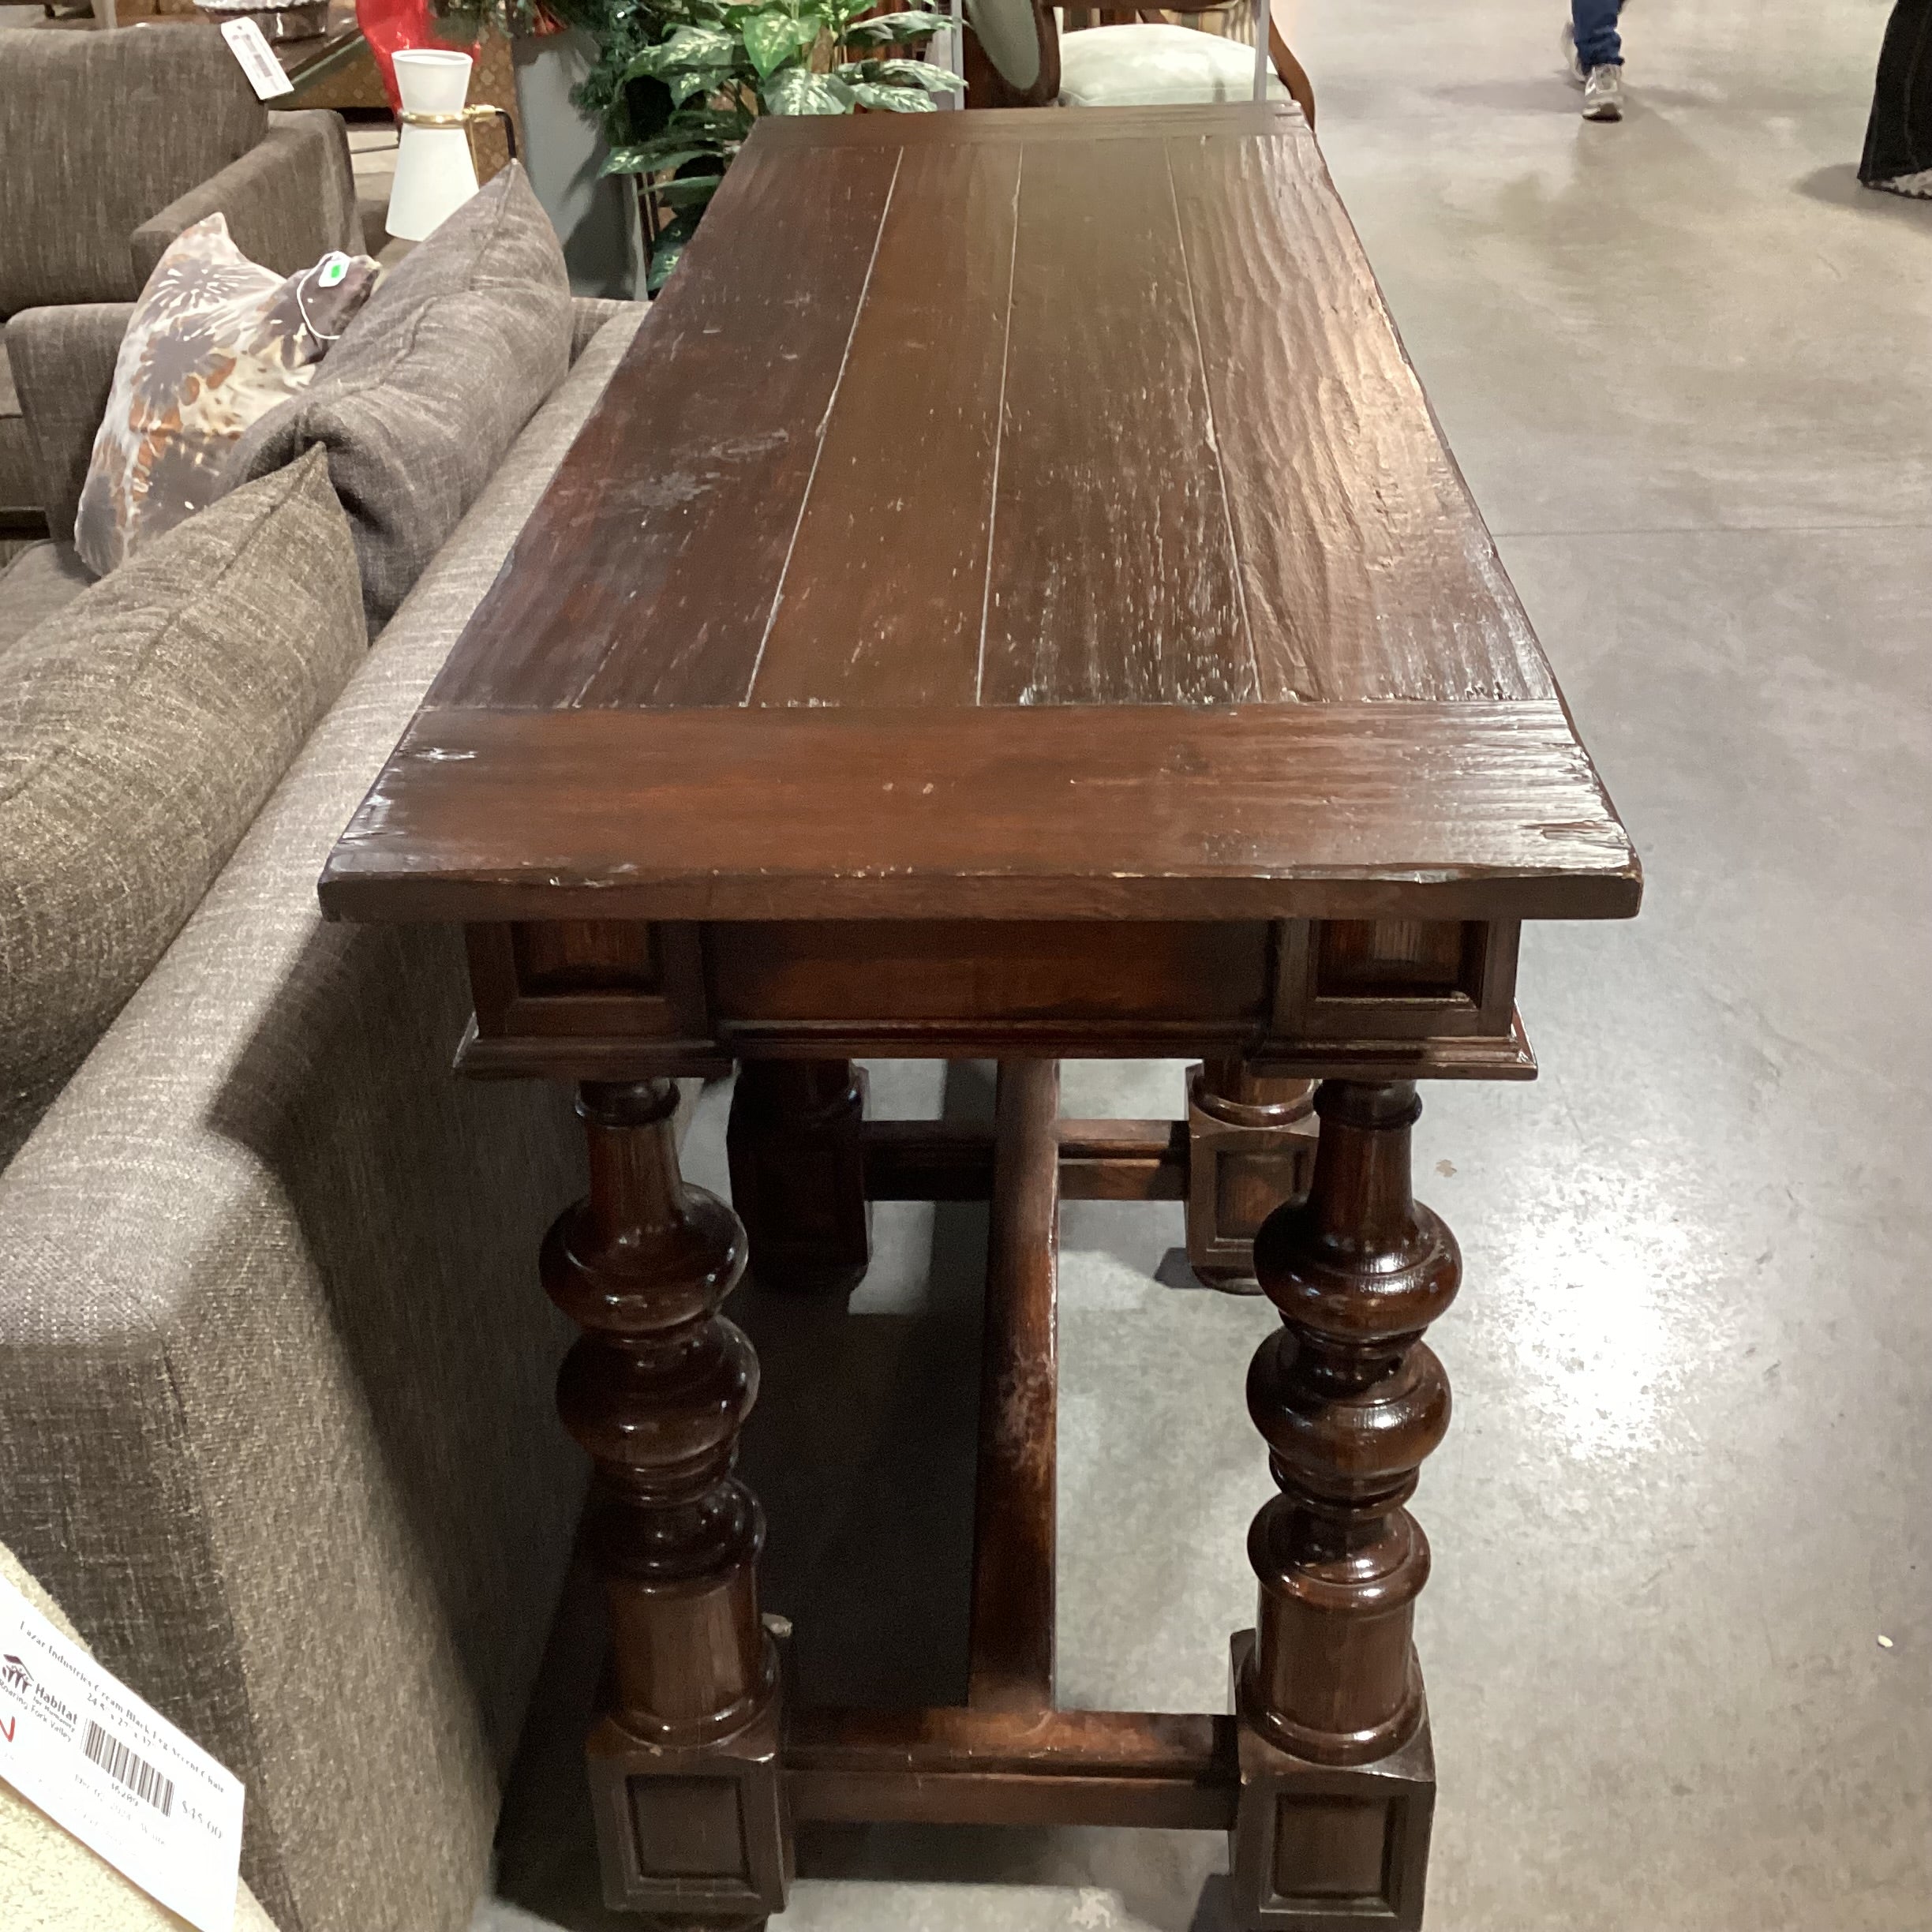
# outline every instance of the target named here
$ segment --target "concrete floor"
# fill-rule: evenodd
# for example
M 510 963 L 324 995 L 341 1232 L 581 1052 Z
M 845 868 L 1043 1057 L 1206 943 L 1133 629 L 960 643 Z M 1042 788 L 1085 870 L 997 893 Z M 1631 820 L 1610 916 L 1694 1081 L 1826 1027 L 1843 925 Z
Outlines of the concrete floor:
M 1932 1923 L 1932 1329 L 1924 1151 L 1932 1135 L 1926 996 L 1932 847 L 1932 208 L 1862 195 L 1852 182 L 1887 0 L 1636 0 L 1626 19 L 1634 110 L 1621 127 L 1585 126 L 1556 65 L 1556 15 L 1526 0 L 1301 0 L 1297 43 L 1320 91 L 1324 147 L 1436 407 L 1648 867 L 1642 920 L 1527 934 L 1521 1000 L 1545 1070 L 1533 1088 L 1434 1088 L 1417 1141 L 1422 1190 L 1462 1239 L 1466 1286 L 1432 1339 L 1455 1382 L 1458 1418 L 1417 1500 L 1437 1562 L 1419 1617 L 1441 1777 L 1428 1923 L 1442 1932 L 1920 1932 Z M 747 1460 L 773 1511 L 769 1600 L 797 1620 L 799 1670 L 812 1695 L 892 1702 L 956 1693 L 964 1630 L 979 1221 L 968 1211 L 882 1210 L 882 1256 L 851 1318 L 739 1297 L 768 1365 Z M 1076 1204 L 1064 1215 L 1061 1652 L 1068 1703 L 1219 1709 L 1226 1631 L 1251 1619 L 1244 1526 L 1269 1488 L 1240 1391 L 1266 1305 L 1162 1285 L 1178 1211 Z M 785 1932 L 1225 1932 L 1224 1848 L 1211 1839 L 1125 1833 L 811 1833 Z M 534 1725 L 506 1818 L 500 1889 L 474 1932 L 604 1930 L 582 1812 L 574 1718 Z M 1139 1114 L 1178 1106 L 1178 1069 L 1069 1067 L 1068 1110 Z M 587 1613 L 572 1607 L 552 1660 L 559 1695 L 588 1698 Z M 937 1110 L 938 1069 L 882 1069 L 879 1111 Z M 696 1127 L 693 1171 L 721 1185 L 721 1095 Z M 983 1074 L 957 1069 L 949 1104 L 983 1105 Z

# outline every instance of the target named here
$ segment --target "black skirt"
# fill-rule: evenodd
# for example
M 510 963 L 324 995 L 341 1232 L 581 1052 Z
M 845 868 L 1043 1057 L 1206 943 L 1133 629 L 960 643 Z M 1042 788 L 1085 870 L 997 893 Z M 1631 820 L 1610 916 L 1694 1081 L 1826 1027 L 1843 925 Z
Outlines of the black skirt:
M 1932 0 L 1898 0 L 1886 30 L 1878 69 L 1875 96 L 1859 178 L 1868 186 L 1932 195 Z

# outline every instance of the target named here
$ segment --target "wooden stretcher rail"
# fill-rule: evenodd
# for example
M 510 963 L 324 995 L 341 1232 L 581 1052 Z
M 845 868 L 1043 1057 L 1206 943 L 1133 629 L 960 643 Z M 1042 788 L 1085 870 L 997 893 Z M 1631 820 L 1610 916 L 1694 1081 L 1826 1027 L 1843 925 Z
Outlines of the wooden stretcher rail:
M 995 1129 L 990 1125 L 968 1122 L 885 1120 L 865 1121 L 861 1135 L 867 1196 L 874 1200 L 975 1201 L 992 1198 Z M 1187 1192 L 1186 1122 L 1181 1121 L 1115 1119 L 1058 1121 L 1059 1196 L 1065 1200 L 1184 1200 Z
M 1167 1713 L 988 1710 L 951 1708 L 893 1712 L 802 1710 L 791 1718 L 785 1752 L 786 1777 L 795 1816 L 818 1822 L 1121 1825 L 1152 1829 L 1223 1829 L 1233 1824 L 1239 1787 L 1235 1722 L 1229 1717 Z

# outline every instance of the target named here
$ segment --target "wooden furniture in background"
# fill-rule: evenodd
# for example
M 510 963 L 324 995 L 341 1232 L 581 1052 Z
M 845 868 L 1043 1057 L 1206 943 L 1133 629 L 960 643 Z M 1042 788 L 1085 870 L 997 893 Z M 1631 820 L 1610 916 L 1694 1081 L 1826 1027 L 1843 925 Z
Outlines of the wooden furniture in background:
M 1321 1931 L 1418 1923 L 1434 1794 L 1428 1724 L 1409 1632 L 1428 1547 L 1403 1505 L 1448 1418 L 1447 1385 L 1421 1335 L 1458 1287 L 1455 1243 L 1409 1191 L 1417 1079 L 1533 1075 L 1513 997 L 1521 922 L 1634 914 L 1639 868 L 1408 365 L 1299 111 L 1237 107 L 765 121 L 747 145 L 686 261 L 329 863 L 320 890 L 335 916 L 466 926 L 476 1013 L 459 1058 L 468 1073 L 575 1080 L 591 1148 L 591 1193 L 550 1237 L 543 1279 L 584 1331 L 562 1375 L 563 1417 L 597 1464 L 593 1529 L 615 1625 L 612 1700 L 590 1744 L 608 1896 L 667 1926 L 754 1924 L 784 1904 L 795 1818 L 1103 1823 L 1230 1829 L 1239 1924 Z M 799 1287 L 844 1287 L 863 1265 L 867 1198 L 989 1199 L 991 1215 L 968 1703 L 948 1710 L 785 1710 L 754 1585 L 762 1518 L 732 1469 L 757 1377 L 748 1342 L 718 1312 L 747 1259 L 739 1217 L 680 1179 L 670 1133 L 674 1076 L 742 1066 L 729 1150 L 754 1265 Z M 1233 1717 L 1058 1711 L 1054 1706 L 1054 1224 L 1060 1198 L 1189 1199 L 1200 1259 L 1234 1263 L 1272 1163 L 1308 1185 L 1262 1222 L 1252 1260 L 1283 1323 L 1256 1354 L 1247 1395 L 1280 1494 L 1255 1519 L 1257 1624 L 1233 1639 Z M 858 1055 L 996 1056 L 1002 1064 L 994 1127 L 863 1121 Z M 1058 1058 L 1200 1055 L 1192 1123 L 1060 1119 Z
M 1171 0 L 1163 8 L 1070 8 L 1057 9 L 1046 0 L 971 0 L 963 40 L 969 108 L 1042 107 L 1058 103 L 1061 92 L 1061 41 L 1063 33 L 1157 24 L 1170 13 L 1191 17 L 1197 22 L 1208 14 L 1232 19 L 1251 15 L 1251 9 L 1226 0 Z M 1288 41 L 1279 0 L 1270 0 L 1267 32 L 1270 69 L 1313 128 L 1316 109 L 1312 84 Z M 1252 48 L 1252 27 L 1246 43 Z

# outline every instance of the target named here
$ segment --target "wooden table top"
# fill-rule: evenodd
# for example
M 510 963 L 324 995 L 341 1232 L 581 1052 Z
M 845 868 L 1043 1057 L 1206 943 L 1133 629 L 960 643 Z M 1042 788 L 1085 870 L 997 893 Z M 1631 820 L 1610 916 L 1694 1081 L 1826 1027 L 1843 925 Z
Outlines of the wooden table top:
M 326 870 L 322 896 L 334 913 L 373 919 L 1607 917 L 1637 910 L 1639 867 L 1395 333 L 1358 242 L 1297 110 L 1242 106 L 766 120 L 751 137 L 691 248 Z

